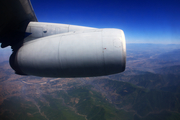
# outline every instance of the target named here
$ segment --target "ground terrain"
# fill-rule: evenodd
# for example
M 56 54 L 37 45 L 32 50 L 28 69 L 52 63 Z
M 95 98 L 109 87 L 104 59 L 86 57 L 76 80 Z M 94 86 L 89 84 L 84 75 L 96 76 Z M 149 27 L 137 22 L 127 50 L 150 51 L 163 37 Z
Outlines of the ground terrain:
M 127 44 L 127 64 L 126 71 L 122 73 L 114 75 L 100 77 L 86 78 L 45 78 L 30 76 L 22 76 L 16 75 L 9 65 L 8 58 L 9 52 L 5 53 L 0 53 L 0 120 L 74 120 L 153 120 L 180 120 L 180 55 L 180 49 L 179 45 L 145 44 Z

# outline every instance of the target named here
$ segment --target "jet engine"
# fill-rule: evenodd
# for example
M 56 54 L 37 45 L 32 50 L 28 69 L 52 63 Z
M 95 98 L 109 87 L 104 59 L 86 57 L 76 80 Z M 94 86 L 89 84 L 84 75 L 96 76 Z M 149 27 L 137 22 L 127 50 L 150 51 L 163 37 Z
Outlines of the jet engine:
M 89 29 L 91 30 L 77 31 L 52 35 L 25 42 L 20 48 L 11 55 L 10 59 L 10 63 L 11 67 L 15 70 L 17 74 L 26 75 L 32 75 L 46 77 L 90 77 L 108 75 L 117 73 L 125 71 L 126 57 L 126 46 L 124 32 L 119 29 Z

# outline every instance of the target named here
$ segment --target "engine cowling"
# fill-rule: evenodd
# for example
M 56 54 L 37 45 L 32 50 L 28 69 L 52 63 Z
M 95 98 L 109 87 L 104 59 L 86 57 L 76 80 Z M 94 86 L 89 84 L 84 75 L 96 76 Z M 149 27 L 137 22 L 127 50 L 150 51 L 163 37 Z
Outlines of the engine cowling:
M 126 48 L 124 32 L 118 29 L 93 29 L 91 30 L 74 32 L 54 35 L 37 39 L 27 42 L 17 51 L 12 54 L 10 58 L 10 64 L 13 69 L 19 74 L 32 75 L 46 77 L 88 77 L 108 75 L 117 73 L 125 71 L 126 59 Z

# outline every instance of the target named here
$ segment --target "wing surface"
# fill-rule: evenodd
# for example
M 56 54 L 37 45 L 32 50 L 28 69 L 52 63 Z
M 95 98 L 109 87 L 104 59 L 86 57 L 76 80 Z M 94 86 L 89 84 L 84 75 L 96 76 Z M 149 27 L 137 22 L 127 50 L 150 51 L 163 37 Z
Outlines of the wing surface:
M 9 45 L 12 46 L 16 44 L 17 44 L 24 39 L 27 35 L 25 32 L 27 26 L 30 21 L 37 21 L 37 19 L 31 4 L 30 0 L 0 0 L 0 18 L 1 16 L 0 23 L 0 43 L 2 43 L 1 46 L 3 48 L 9 46 Z

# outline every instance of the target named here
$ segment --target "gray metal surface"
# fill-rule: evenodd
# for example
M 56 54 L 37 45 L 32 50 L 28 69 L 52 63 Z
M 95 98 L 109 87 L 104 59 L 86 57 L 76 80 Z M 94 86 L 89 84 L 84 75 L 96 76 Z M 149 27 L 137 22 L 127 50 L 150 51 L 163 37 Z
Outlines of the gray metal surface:
M 31 33 L 31 35 L 26 38 L 25 37 L 24 43 L 25 43 L 32 40 L 36 40 L 38 38 L 45 37 L 57 34 L 72 32 L 82 31 L 86 30 L 95 29 L 97 28 L 87 27 L 74 25 L 64 24 L 49 23 L 39 22 L 30 22 L 27 27 L 26 31 L 27 33 Z
M 47 37 L 40 38 L 32 41 L 27 42 L 21 47 L 17 53 L 17 62 L 20 69 L 24 74 L 49 77 L 84 77 L 99 76 L 113 74 L 121 72 L 125 70 L 126 56 L 125 47 L 125 43 L 124 34 L 122 30 L 114 29 L 93 29 L 91 30 L 80 31 L 61 34 L 54 35 Z

